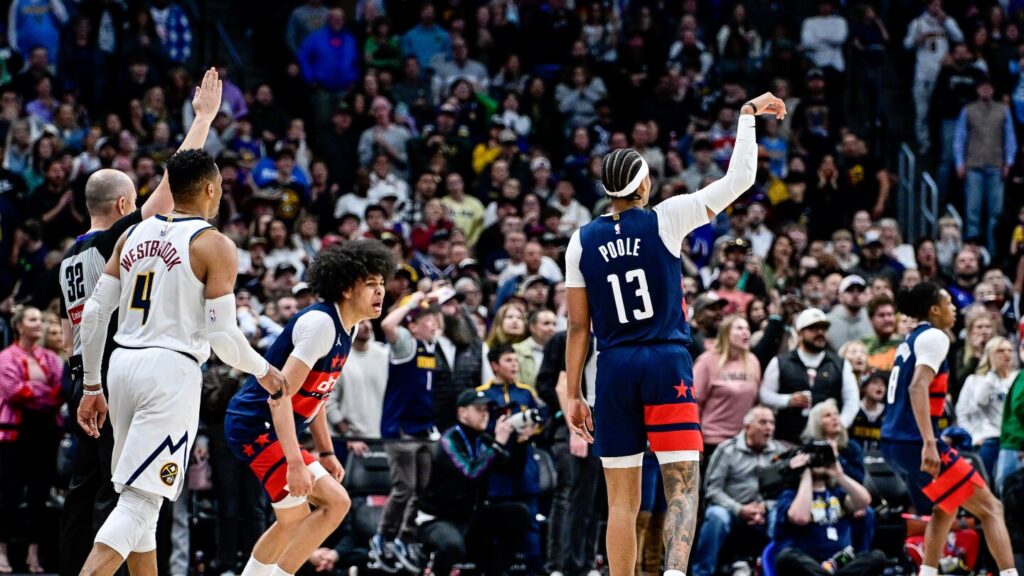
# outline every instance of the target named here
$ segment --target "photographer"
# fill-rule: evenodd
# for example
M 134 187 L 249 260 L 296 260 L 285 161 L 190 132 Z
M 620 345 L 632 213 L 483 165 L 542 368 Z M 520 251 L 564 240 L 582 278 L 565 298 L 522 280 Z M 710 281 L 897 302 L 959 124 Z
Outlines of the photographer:
M 853 514 L 870 506 L 871 496 L 865 488 L 846 474 L 837 460 L 831 444 L 819 441 L 806 446 L 790 462 L 790 468 L 801 471 L 798 488 L 784 491 L 778 501 L 774 538 L 778 552 L 775 562 L 777 574 L 806 575 L 876 576 L 882 573 L 888 561 L 880 550 L 858 555 L 854 554 L 850 519 Z
M 508 416 L 515 429 L 516 439 L 509 447 L 510 456 L 506 464 L 493 474 L 489 483 L 488 496 L 493 501 L 521 502 L 529 508 L 531 520 L 529 524 L 526 542 L 527 559 L 531 568 L 539 569 L 542 562 L 540 551 L 540 529 L 535 519 L 539 508 L 538 498 L 540 491 L 540 470 L 534 454 L 532 439 L 539 431 L 538 423 L 547 418 L 546 406 L 532 387 L 517 381 L 518 363 L 515 351 L 509 344 L 499 344 L 488 351 L 488 360 L 495 377 L 476 389 L 492 400 L 491 415 L 494 425 L 489 426 L 489 432 L 495 433 L 495 427 L 502 416 Z
M 520 503 L 484 503 L 489 478 L 494 469 L 509 458 L 505 448 L 510 442 L 514 431 L 508 417 L 502 416 L 493 425 L 493 438 L 486 434 L 490 417 L 488 407 L 492 402 L 484 392 L 464 390 L 457 399 L 457 424 L 446 431 L 432 450 L 431 477 L 425 489 L 419 493 L 417 523 L 419 527 L 419 539 L 427 553 L 434 552 L 433 574 L 448 575 L 453 565 L 469 556 L 487 563 L 483 568 L 487 574 L 497 574 L 508 567 L 522 544 L 522 536 L 529 520 L 529 511 Z

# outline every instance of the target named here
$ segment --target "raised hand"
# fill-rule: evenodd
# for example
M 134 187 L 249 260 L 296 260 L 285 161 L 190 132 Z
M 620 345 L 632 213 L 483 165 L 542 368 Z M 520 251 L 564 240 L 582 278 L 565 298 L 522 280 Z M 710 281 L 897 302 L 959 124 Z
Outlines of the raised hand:
M 754 108 L 753 113 L 756 115 L 761 115 L 770 114 L 775 116 L 778 120 L 782 120 L 786 116 L 787 112 L 785 102 L 771 93 L 767 92 L 750 100 L 745 106 L 749 105 Z
M 212 122 L 220 108 L 222 95 L 222 83 L 215 68 L 211 67 L 205 73 L 200 85 L 196 88 L 192 103 L 197 119 L 201 119 L 208 122 Z

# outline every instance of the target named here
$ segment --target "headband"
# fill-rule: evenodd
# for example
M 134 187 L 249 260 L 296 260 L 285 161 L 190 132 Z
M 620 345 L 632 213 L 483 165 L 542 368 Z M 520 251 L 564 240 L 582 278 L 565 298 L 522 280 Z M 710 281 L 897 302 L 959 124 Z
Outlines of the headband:
M 648 174 L 649 172 L 649 168 L 647 163 L 641 156 L 641 168 L 636 175 L 626 186 L 623 190 L 615 192 L 609 190 L 602 186 L 606 194 L 613 197 L 625 197 L 635 192 Z

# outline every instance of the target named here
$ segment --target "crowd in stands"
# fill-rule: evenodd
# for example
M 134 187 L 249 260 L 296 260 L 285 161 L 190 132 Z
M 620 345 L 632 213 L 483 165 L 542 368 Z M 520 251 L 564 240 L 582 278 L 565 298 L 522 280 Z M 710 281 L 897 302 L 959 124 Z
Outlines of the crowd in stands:
M 264 352 L 295 313 L 316 300 L 302 276 L 320 250 L 367 237 L 388 245 L 400 263 L 388 281 L 383 318 L 361 324 L 328 412 L 338 449 L 353 461 L 387 456 L 391 484 L 364 502 L 380 516 L 367 535 L 356 512 L 310 561 L 310 570 L 344 573 L 350 568 L 441 573 L 472 561 L 485 571 L 582 576 L 601 568 L 603 483 L 600 461 L 564 424 L 566 295 L 563 254 L 572 232 L 606 212 L 599 159 L 613 148 L 633 147 L 651 167 L 653 203 L 706 186 L 728 169 L 741 104 L 768 89 L 787 102 L 788 116 L 758 120 L 757 182 L 728 212 L 685 238 L 682 260 L 696 394 L 703 419 L 705 508 L 689 573 L 699 576 L 744 569 L 770 542 L 779 574 L 880 574 L 889 561 L 880 549 L 867 465 L 877 450 L 889 376 L 899 345 L 914 326 L 894 305 L 894 293 L 928 279 L 946 286 L 959 310 L 950 355 L 949 433 L 978 458 L 996 492 L 1013 480 L 1024 458 L 1024 382 L 1019 297 L 1024 285 L 1024 168 L 1016 142 L 1024 129 L 1024 4 L 1016 0 L 848 1 L 444 0 L 409 2 L 291 0 L 247 20 L 270 69 L 263 80 L 217 60 L 225 100 L 205 145 L 222 170 L 224 195 L 216 225 L 237 244 L 239 322 L 252 343 Z M 194 117 L 190 97 L 203 62 L 197 44 L 203 24 L 194 2 L 171 0 L 12 0 L 0 37 L 0 555 L 0 571 L 53 569 L 54 524 L 44 522 L 67 486 L 75 435 L 64 403 L 71 393 L 59 313 L 58 263 L 71 242 L 90 227 L 83 183 L 98 168 L 116 168 L 133 177 L 143 205 Z M 187 493 L 168 510 L 172 546 L 161 546 L 165 574 L 238 573 L 268 518 L 268 504 L 255 478 L 227 451 L 223 410 L 243 377 L 213 359 L 205 367 L 201 438 L 194 445 Z M 897 217 L 896 144 L 905 139 L 937 177 L 943 216 L 928 236 L 905 238 Z M 817 440 L 830 446 L 841 466 L 769 493 L 758 476 L 790 448 Z M 664 503 L 654 459 L 645 464 L 637 574 L 660 574 Z M 593 403 L 597 352 L 590 352 L 583 391 Z M 1024 553 L 1020 516 L 1008 519 L 1019 554 Z M 485 433 L 470 431 L 479 415 L 481 405 L 492 415 Z M 500 452 L 488 440 L 513 436 L 515 449 Z M 522 415 L 516 426 L 496 423 L 500 414 Z

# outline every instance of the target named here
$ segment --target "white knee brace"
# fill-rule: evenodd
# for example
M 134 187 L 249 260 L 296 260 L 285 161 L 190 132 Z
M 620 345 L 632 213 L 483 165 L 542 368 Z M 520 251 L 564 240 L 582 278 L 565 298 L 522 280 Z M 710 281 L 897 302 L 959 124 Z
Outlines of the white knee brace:
M 125 559 L 132 552 L 148 552 L 156 548 L 156 525 L 163 498 L 158 495 L 139 490 L 128 486 L 120 495 L 117 505 L 97 533 L 96 542 L 105 544 L 113 549 Z

